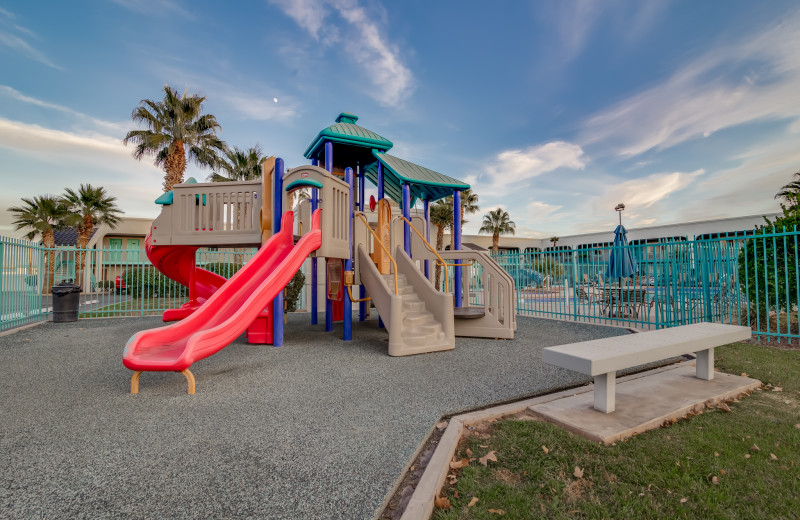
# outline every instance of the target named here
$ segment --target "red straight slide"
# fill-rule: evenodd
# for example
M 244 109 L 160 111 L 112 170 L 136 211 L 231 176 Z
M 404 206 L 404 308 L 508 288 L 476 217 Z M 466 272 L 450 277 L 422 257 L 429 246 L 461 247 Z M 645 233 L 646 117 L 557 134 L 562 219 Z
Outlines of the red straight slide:
M 159 328 L 141 331 L 132 336 L 125 348 L 123 356 L 123 366 L 136 371 L 182 371 L 197 361 L 216 353 L 241 335 L 260 313 L 290 281 L 308 255 L 321 246 L 321 210 L 316 210 L 312 217 L 312 229 L 293 246 L 293 211 L 288 211 L 282 216 L 281 231 L 270 238 L 247 264 L 235 274 L 221 287 L 196 311 L 179 322 Z
M 217 274 L 195 266 L 195 254 L 199 246 L 151 245 L 151 233 L 147 234 L 145 241 L 145 251 L 152 264 L 163 274 L 190 289 L 190 300 L 179 308 L 166 310 L 163 315 L 163 321 L 167 322 L 180 320 L 194 312 L 226 282 L 226 278 Z

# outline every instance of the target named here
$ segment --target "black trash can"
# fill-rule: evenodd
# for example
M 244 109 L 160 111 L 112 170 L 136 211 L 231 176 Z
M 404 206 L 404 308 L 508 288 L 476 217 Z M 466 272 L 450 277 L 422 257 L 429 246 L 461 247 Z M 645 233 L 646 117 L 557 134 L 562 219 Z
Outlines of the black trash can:
M 52 321 L 56 323 L 77 321 L 79 312 L 79 299 L 81 290 L 80 286 L 72 283 L 60 283 L 52 286 L 51 290 L 53 302 L 53 317 Z

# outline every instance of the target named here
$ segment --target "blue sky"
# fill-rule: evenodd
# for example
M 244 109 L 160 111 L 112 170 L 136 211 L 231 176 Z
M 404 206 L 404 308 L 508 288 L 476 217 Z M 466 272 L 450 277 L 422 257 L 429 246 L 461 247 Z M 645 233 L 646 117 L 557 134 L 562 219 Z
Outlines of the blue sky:
M 0 235 L 14 235 L 6 209 L 24 196 L 52 193 L 87 182 L 106 187 L 129 216 L 155 217 L 163 173 L 148 161 L 135 161 L 120 139 L 133 127 L 129 114 L 142 98 L 160 99 L 164 83 L 207 96 L 206 108 L 222 125 L 221 137 L 230 145 L 248 147 L 258 143 L 266 153 L 283 157 L 289 167 L 306 163 L 301 154 L 314 137 L 343 110 L 358 114 L 359 123 L 396 143 L 392 153 L 472 184 L 480 197 L 481 213 L 500 206 L 508 210 L 521 236 L 553 236 L 614 229 L 616 202 L 628 205 L 623 220 L 630 227 L 776 212 L 774 193 L 800 169 L 800 10 L 796 1 L 666 1 L 611 0 L 462 2 L 333 0 L 256 0 L 236 3 L 174 0 L 91 0 L 77 2 L 0 2 L 0 166 L 4 187 L 0 195 Z M 475 214 L 464 231 L 476 233 L 481 217 Z M 187 173 L 203 180 L 210 172 L 191 167 Z

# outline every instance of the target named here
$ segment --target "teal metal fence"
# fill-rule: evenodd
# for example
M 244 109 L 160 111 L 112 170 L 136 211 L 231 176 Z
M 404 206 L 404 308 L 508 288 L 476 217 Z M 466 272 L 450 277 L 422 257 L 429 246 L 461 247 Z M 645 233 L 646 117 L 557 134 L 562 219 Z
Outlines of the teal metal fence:
M 515 254 L 499 254 L 494 257 L 515 280 L 518 314 L 646 329 L 668 327 L 704 321 L 748 325 L 761 340 L 799 343 L 798 306 L 800 287 L 797 229 L 740 233 L 693 241 L 669 241 L 626 246 L 640 267 L 636 276 L 622 280 L 608 280 L 605 276 L 611 246 Z M 149 262 L 143 250 L 46 248 L 26 240 L 0 238 L 0 331 L 48 319 L 52 313 L 51 284 L 71 280 L 82 285 L 80 317 L 108 317 L 158 315 L 187 301 L 187 288 L 161 275 Z M 196 264 L 228 277 L 255 254 L 255 250 L 198 250 Z M 477 265 L 469 270 L 468 300 L 474 304 L 483 304 L 482 274 Z
M 605 275 L 612 246 L 590 247 L 571 250 L 499 254 L 493 257 L 514 277 L 517 292 L 517 314 L 647 329 L 668 327 L 706 321 L 751 326 L 756 339 L 798 343 L 798 303 L 800 296 L 797 249 L 799 232 L 794 229 L 727 234 L 704 240 L 667 241 L 626 246 L 627 252 L 638 262 L 638 273 L 629 279 L 609 280 Z M 480 292 L 478 286 L 469 291 L 474 302 L 479 304 Z
M 159 315 L 168 309 L 179 307 L 188 300 L 188 289 L 160 273 L 149 261 L 144 250 L 134 249 L 95 249 L 83 250 L 72 247 L 47 248 L 26 240 L 0 238 L 0 260 L 2 267 L 0 282 L 0 331 L 50 319 L 52 314 L 52 297 L 49 291 L 53 284 L 64 282 L 76 283 L 83 288 L 80 297 L 79 318 L 90 318 Z M 229 250 L 202 249 L 197 252 L 196 265 L 229 278 L 256 253 L 254 248 Z

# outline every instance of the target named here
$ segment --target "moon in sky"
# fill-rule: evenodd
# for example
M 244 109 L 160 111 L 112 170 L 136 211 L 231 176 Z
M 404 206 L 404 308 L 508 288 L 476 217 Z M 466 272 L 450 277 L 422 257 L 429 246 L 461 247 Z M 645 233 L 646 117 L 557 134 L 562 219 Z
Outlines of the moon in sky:
M 273 98 L 274 103 L 277 103 L 278 101 L 278 99 L 277 98 Z

